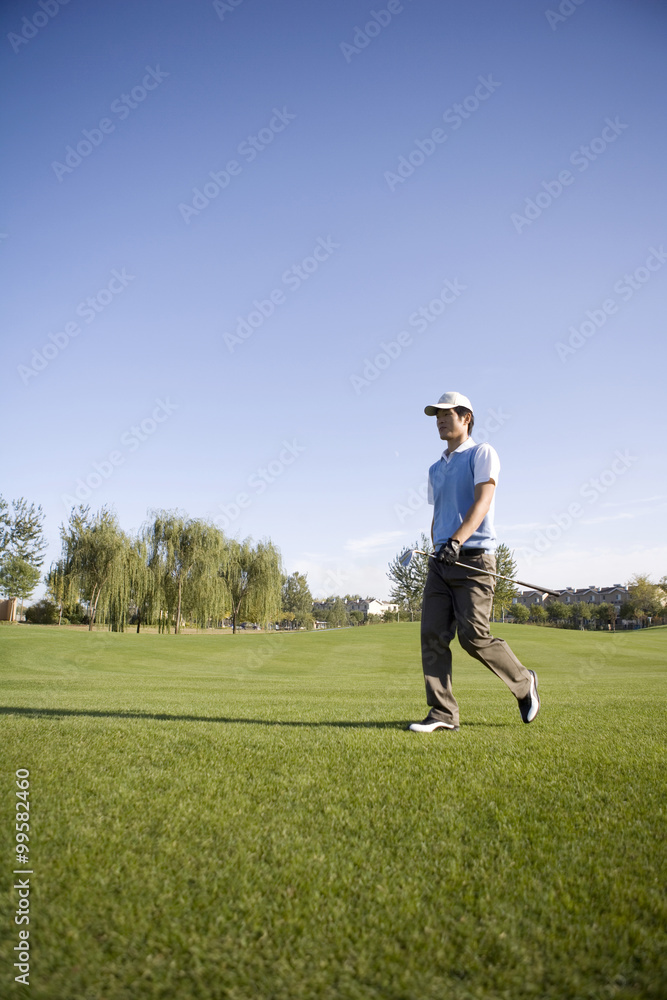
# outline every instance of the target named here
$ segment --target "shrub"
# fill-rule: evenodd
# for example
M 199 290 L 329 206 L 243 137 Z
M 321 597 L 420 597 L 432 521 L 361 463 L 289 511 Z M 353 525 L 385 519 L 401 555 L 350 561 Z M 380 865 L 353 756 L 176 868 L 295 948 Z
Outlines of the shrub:
M 77 603 L 64 605 L 63 610 L 63 615 L 62 624 L 88 624 L 89 618 L 81 604 L 77 602 Z M 66 615 L 67 621 L 64 619 Z
M 59 619 L 59 610 L 57 606 L 48 600 L 44 599 L 25 609 L 25 615 L 26 621 L 32 624 L 57 624 Z

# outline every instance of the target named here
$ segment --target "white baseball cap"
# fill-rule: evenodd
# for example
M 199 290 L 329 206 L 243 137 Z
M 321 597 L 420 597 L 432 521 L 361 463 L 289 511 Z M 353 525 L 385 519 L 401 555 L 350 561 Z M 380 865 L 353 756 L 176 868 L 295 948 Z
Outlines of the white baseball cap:
M 467 397 L 457 392 L 446 392 L 440 398 L 436 404 L 426 406 L 424 411 L 426 415 L 432 416 L 437 414 L 438 409 L 446 409 L 458 407 L 464 407 L 473 412 L 472 404 Z

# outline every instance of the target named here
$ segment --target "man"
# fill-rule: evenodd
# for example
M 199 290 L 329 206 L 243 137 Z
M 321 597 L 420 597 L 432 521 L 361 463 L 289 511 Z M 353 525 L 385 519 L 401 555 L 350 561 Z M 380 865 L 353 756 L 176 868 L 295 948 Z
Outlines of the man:
M 472 566 L 495 572 L 494 497 L 500 466 L 496 451 L 489 444 L 476 444 L 470 436 L 474 423 L 472 406 L 468 398 L 456 392 L 446 392 L 436 404 L 425 406 L 425 414 L 435 417 L 440 438 L 448 443 L 441 459 L 429 469 L 429 501 L 434 507 L 431 535 L 435 553 L 429 560 L 429 570 L 424 592 L 421 632 L 422 661 L 429 713 L 422 723 L 412 723 L 409 728 L 414 732 L 455 731 L 459 730 L 459 710 L 452 691 L 452 657 L 450 646 L 457 629 L 461 646 L 503 680 L 517 700 L 523 723 L 530 723 L 535 719 L 540 707 L 536 673 L 522 665 L 505 641 L 491 636 L 489 624 L 495 581 L 493 577 L 455 565 L 459 560 Z

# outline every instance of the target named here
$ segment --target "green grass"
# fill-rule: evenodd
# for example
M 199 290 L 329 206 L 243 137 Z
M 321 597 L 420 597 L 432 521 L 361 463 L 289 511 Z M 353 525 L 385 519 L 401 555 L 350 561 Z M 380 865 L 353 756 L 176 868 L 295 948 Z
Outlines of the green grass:
M 1 678 L 0 751 L 3 761 L 0 995 L 47 1000 L 134 1000 L 138 998 L 207 998 L 294 1000 L 476 1000 L 663 999 L 667 994 L 665 876 L 665 725 L 667 628 L 615 634 L 494 626 L 539 677 L 543 711 L 531 726 L 522 725 L 515 701 L 499 680 L 456 648 L 454 685 L 461 709 L 461 732 L 423 735 L 405 732 L 406 723 L 425 715 L 417 625 L 403 624 L 316 634 L 173 637 L 18 627 L 0 629 Z M 29 990 L 12 982 L 16 897 L 11 888 L 15 769 L 31 771 L 31 977 Z

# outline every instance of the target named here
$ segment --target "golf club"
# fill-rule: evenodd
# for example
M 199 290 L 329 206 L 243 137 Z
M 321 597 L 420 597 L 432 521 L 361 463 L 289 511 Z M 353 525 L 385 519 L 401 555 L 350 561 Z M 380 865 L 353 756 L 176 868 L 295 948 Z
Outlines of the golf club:
M 511 578 L 456 560 L 455 565 L 470 569 L 476 572 L 502 579 L 536 591 L 549 594 L 556 597 L 560 597 L 560 593 L 544 587 Z M 435 553 L 430 553 L 417 549 L 407 549 L 399 558 L 399 562 L 402 567 L 408 567 L 414 555 L 419 554 L 427 555 L 432 558 Z

